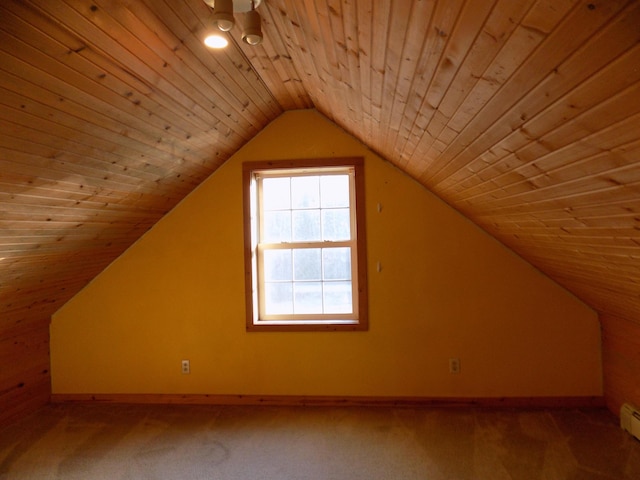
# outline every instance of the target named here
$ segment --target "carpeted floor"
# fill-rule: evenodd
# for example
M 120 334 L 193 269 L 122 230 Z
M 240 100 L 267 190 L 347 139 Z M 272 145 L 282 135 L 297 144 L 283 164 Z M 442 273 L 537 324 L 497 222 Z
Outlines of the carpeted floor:
M 287 480 L 291 479 L 400 480 L 558 479 L 589 480 L 640 478 L 640 443 L 620 430 L 615 416 L 604 410 L 518 410 L 435 408 L 431 409 L 336 407 L 277 407 L 52 405 L 21 422 L 0 431 L 0 479 L 84 479 L 156 479 Z

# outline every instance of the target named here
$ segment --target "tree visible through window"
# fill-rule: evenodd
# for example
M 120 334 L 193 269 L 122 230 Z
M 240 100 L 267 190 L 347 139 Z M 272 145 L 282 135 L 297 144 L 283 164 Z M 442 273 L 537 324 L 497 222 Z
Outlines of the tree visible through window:
M 363 205 L 363 159 L 332 159 L 326 160 L 265 162 L 252 162 L 244 164 L 245 238 L 245 250 L 247 285 L 247 329 L 306 330 L 350 330 L 367 329 L 366 287 L 366 262 Z

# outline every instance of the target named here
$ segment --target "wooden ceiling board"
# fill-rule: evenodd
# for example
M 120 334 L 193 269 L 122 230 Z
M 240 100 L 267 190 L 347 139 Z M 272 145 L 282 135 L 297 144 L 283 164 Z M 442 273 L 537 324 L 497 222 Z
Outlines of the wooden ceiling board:
M 202 0 L 6 0 L 0 3 L 0 326 L 0 333 L 21 324 L 39 325 L 255 135 L 286 110 L 314 108 L 414 178 L 601 313 L 640 320 L 640 1 L 624 0 L 264 0 L 259 8 L 265 40 L 257 48 L 242 44 L 240 27 L 230 32 L 231 46 L 218 52 L 207 49 L 201 42 L 211 27 L 211 11 Z
M 241 46 L 246 57 L 259 77 L 276 101 L 284 110 L 305 109 L 313 108 L 313 103 L 302 83 L 298 69 L 290 54 L 290 47 L 287 41 L 287 31 L 282 28 L 281 24 L 277 24 L 277 18 L 285 13 L 266 8 L 260 10 L 264 39 L 259 49 L 243 44 L 237 32 L 233 32 L 237 43 Z
M 434 187 L 462 166 L 492 146 L 505 135 L 516 129 L 524 122 L 545 107 L 552 106 L 555 99 L 546 84 L 559 85 L 558 90 L 567 88 L 561 75 L 562 62 L 592 36 L 617 12 L 611 11 L 614 2 L 606 3 L 605 8 L 583 9 L 574 9 L 550 34 L 544 34 L 535 27 L 523 25 L 522 29 L 526 30 L 529 37 L 536 40 L 535 48 L 528 47 L 521 53 L 519 66 L 511 60 L 513 73 L 501 82 L 492 75 L 491 82 L 477 83 L 484 91 L 479 94 L 483 100 L 477 103 L 479 107 L 467 113 L 463 107 L 458 110 L 462 115 L 462 119 L 457 118 L 457 113 L 452 118 L 452 129 L 460 133 L 438 157 L 437 164 L 421 174 L 421 181 Z M 580 29 L 574 32 L 563 24 L 580 25 Z M 517 54 L 513 51 L 509 50 L 509 58 Z M 487 87 L 487 83 L 492 83 L 491 88 Z M 592 12 L 591 16 L 584 12 Z

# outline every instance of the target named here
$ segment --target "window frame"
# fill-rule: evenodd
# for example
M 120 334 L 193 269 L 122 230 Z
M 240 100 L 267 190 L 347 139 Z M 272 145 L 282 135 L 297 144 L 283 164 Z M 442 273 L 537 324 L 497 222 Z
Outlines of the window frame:
M 243 210 L 245 279 L 246 331 L 364 331 L 368 329 L 367 259 L 364 190 L 364 159 L 360 157 L 349 157 L 345 158 L 326 158 L 243 162 Z M 329 170 L 339 168 L 353 168 L 355 192 L 351 192 L 351 197 L 354 201 L 355 217 L 354 241 L 356 253 L 352 257 L 357 263 L 355 268 L 356 278 L 352 278 L 352 296 L 356 297 L 357 318 L 345 319 L 333 314 L 327 314 L 321 319 L 307 319 L 289 320 L 285 319 L 271 320 L 261 320 L 259 316 L 258 298 L 260 290 L 257 272 L 257 233 L 256 225 L 260 219 L 254 219 L 253 215 L 257 208 L 254 196 L 256 173 L 275 171 L 286 173 L 287 169 L 295 173 L 299 171 L 325 169 Z

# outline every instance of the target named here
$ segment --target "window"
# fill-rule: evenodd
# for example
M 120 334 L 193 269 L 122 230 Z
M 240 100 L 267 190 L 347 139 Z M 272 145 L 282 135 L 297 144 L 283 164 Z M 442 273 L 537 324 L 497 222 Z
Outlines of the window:
M 362 158 L 256 162 L 248 162 L 243 165 L 247 330 L 303 331 L 308 330 L 367 330 L 367 289 L 364 209 L 364 163 Z

